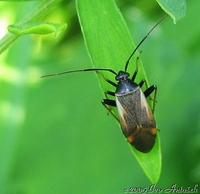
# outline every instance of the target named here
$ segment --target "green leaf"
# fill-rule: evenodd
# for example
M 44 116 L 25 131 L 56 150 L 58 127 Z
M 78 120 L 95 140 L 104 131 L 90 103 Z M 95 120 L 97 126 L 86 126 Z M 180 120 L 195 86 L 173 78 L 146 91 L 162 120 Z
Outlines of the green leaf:
M 61 0 L 45 0 L 41 1 L 38 1 L 38 5 L 34 8 L 32 8 L 32 12 L 29 12 L 29 14 L 25 16 L 22 20 L 17 23 L 17 25 L 20 25 L 26 23 L 30 21 L 38 21 L 45 17 L 48 14 L 56 7 Z M 13 34 L 11 33 L 7 33 L 0 41 L 0 54 L 8 48 L 12 43 L 20 37 L 20 35 Z
M 0 0 L 1 1 L 5 2 L 6 1 L 13 2 L 17 2 L 28 1 L 32 2 L 30 1 L 40 1 L 38 0 Z
M 145 172 L 147 176 L 150 180 L 152 184 L 154 184 L 158 182 L 160 176 L 161 170 L 161 163 L 162 159 L 161 156 L 160 143 L 160 139 L 159 135 L 157 135 L 155 144 L 153 148 L 149 153 L 145 154 L 141 153 L 131 146 L 132 150 L 133 153 L 138 161 Z
M 31 21 L 33 22 L 28 22 L 24 24 L 20 25 L 12 25 L 8 26 L 8 31 L 12 33 L 17 35 L 30 34 L 47 34 L 55 32 L 55 36 L 56 35 L 60 32 L 65 30 L 67 28 L 67 24 L 66 23 L 62 24 L 54 23 L 50 22 L 36 21 Z
M 127 27 L 126 23 L 119 10 L 116 6 L 113 0 L 89 1 L 91 0 L 76 0 L 78 15 L 82 31 L 88 52 L 94 67 L 99 68 L 108 68 L 112 69 L 117 72 L 120 70 L 124 70 L 125 64 L 128 58 L 133 51 L 135 47 L 129 31 Z M 159 134 L 158 133 L 156 143 L 154 147 L 151 152 L 145 154 L 138 151 L 132 148 L 133 152 L 139 163 L 148 177 L 152 183 L 156 183 L 159 178 L 161 170 L 161 155 Z M 139 70 L 136 82 L 138 82 L 143 79 L 147 79 L 141 62 L 139 59 Z M 128 69 L 128 73 L 133 74 L 135 69 L 136 61 L 138 54 L 136 53 L 131 60 Z M 99 76 L 101 86 L 103 91 L 108 90 L 113 92 L 114 88 Z M 108 72 L 100 72 L 107 78 L 114 81 L 114 75 Z M 114 114 L 117 116 L 116 110 L 114 110 Z
M 171 16 L 174 22 L 175 25 L 176 23 L 179 19 L 180 19 L 185 16 L 187 8 L 186 0 L 156 0 L 161 7 L 165 12 Z

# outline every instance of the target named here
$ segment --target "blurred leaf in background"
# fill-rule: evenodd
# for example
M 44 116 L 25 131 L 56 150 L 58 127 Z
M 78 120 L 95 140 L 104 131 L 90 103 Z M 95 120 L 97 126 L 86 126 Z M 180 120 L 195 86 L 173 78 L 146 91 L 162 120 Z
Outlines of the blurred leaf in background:
M 67 30 L 60 33 L 56 38 L 54 34 L 44 36 L 36 35 L 31 35 L 22 36 L 9 47 L 0 57 L 0 181 L 0 193 L 23 193 L 27 194 L 48 193 L 123 193 L 124 189 L 134 187 L 149 188 L 151 184 L 134 158 L 127 143 L 124 138 L 118 125 L 111 115 L 107 115 L 100 101 L 103 97 L 95 74 L 91 73 L 74 74 L 46 79 L 40 79 L 41 75 L 60 72 L 75 69 L 92 68 L 84 43 L 76 13 L 75 1 L 69 1 L 59 3 L 43 20 L 52 22 L 69 24 Z M 149 83 L 158 85 L 158 95 L 156 107 L 156 117 L 160 132 L 162 153 L 162 170 L 160 179 L 155 188 L 168 189 L 174 184 L 184 188 L 191 187 L 200 182 L 198 166 L 199 156 L 199 112 L 200 108 L 199 99 L 200 66 L 199 43 L 200 24 L 195 19 L 199 11 L 200 2 L 195 0 L 188 2 L 187 15 L 174 26 L 169 18 L 156 29 L 139 49 L 143 51 L 141 55 Z M 117 3 L 127 23 L 136 44 L 144 37 L 149 30 L 164 14 L 156 2 L 130 1 L 124 1 L 118 0 Z M 31 3 L 17 2 L 13 3 L 1 2 L 0 7 L 1 33 L 10 25 L 19 21 L 40 2 L 35 1 Z

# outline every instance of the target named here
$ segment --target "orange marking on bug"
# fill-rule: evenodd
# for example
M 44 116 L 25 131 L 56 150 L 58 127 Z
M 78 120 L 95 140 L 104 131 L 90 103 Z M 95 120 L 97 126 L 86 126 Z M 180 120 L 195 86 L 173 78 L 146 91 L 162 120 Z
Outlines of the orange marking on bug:
M 129 143 L 133 143 L 135 141 L 135 137 L 132 135 L 131 135 L 127 137 L 127 139 Z
M 155 128 L 151 128 L 150 132 L 152 135 L 156 135 L 157 131 L 157 129 Z

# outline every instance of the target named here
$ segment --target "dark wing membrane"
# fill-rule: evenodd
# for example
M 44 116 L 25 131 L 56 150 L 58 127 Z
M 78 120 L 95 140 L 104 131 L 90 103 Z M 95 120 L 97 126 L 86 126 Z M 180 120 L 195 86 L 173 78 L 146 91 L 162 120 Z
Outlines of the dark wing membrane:
M 139 126 L 151 128 L 157 127 L 155 125 L 155 121 L 151 110 L 146 99 L 146 98 L 140 88 L 138 87 L 139 88 L 126 94 L 116 96 L 116 102 L 118 110 L 120 121 L 121 127 L 123 131 L 123 132 L 126 137 L 136 132 L 136 131 Z
M 141 107 L 141 103 L 140 90 L 138 89 L 131 92 L 121 95 L 117 95 L 116 98 L 116 103 L 119 115 L 121 127 L 125 136 L 127 137 L 128 136 L 136 131 L 137 127 L 140 123 Z

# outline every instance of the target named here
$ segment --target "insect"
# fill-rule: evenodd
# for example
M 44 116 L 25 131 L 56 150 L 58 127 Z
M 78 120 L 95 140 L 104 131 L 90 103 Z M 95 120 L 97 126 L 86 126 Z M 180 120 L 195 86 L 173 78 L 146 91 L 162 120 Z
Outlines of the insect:
M 139 151 L 145 153 L 151 151 L 155 143 L 156 135 L 157 131 L 155 119 L 153 115 L 155 108 L 156 97 L 157 91 L 157 86 L 153 85 L 149 87 L 143 92 L 140 88 L 145 84 L 147 88 L 146 80 L 141 80 L 138 85 L 135 81 L 138 71 L 138 66 L 136 60 L 136 69 L 131 78 L 129 73 L 127 71 L 128 66 L 131 59 L 139 47 L 149 35 L 156 27 L 160 23 L 167 17 L 164 17 L 155 25 L 139 43 L 131 54 L 126 62 L 124 71 L 119 71 L 117 74 L 114 70 L 107 68 L 94 68 L 90 69 L 74 70 L 63 72 L 56 74 L 52 74 L 41 76 L 44 77 L 56 76 L 70 73 L 96 71 L 94 72 L 106 71 L 110 72 L 115 75 L 116 83 L 104 77 L 103 76 L 104 80 L 116 88 L 115 92 L 111 91 L 105 91 L 106 98 L 101 101 L 104 106 L 119 122 L 121 126 L 122 131 L 128 142 L 133 146 Z M 154 92 L 153 103 L 153 109 L 151 109 L 146 99 Z M 119 119 L 112 111 L 111 107 L 116 107 L 118 111 Z M 108 95 L 115 97 L 115 100 L 109 99 Z

